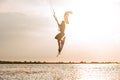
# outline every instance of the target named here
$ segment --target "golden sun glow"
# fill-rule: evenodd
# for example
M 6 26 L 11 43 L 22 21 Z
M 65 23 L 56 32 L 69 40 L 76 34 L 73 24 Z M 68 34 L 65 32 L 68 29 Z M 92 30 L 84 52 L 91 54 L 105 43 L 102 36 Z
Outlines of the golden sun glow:
M 63 53 L 64 52 L 68 56 L 70 52 L 71 54 L 71 56 L 78 55 L 82 55 L 83 57 L 87 57 L 88 58 L 85 58 L 89 60 L 89 56 L 94 57 L 99 60 L 103 60 L 101 56 L 112 55 L 114 51 L 115 52 L 119 52 L 117 50 L 120 43 L 120 36 L 119 29 L 120 31 L 119 24 L 119 18 L 120 18 L 118 13 L 120 12 L 118 9 L 120 8 L 115 4 L 113 0 L 98 0 L 100 1 L 94 0 L 76 0 L 74 1 L 64 1 L 65 3 L 63 6 L 58 9 L 58 7 L 54 7 L 55 11 L 56 11 L 56 15 L 60 23 L 63 19 L 64 12 L 68 11 L 72 11 L 73 13 L 74 14 L 69 14 L 69 24 L 66 25 L 65 36 L 66 34 L 66 40 Z M 84 55 L 85 53 L 85 56 Z
M 87 4 L 86 1 L 81 0 L 83 1 L 73 1 L 75 2 L 68 4 L 72 7 L 67 8 L 73 11 L 73 15 L 72 13 L 69 17 L 69 22 L 71 23 L 67 25 L 66 30 L 66 35 L 68 40 L 70 44 L 77 45 L 85 46 L 91 48 L 100 52 L 101 51 L 107 51 L 112 48 L 114 47 L 112 46 L 116 44 L 116 42 L 114 40 L 116 33 L 116 32 L 112 29 L 116 27 L 112 25 L 116 24 L 115 23 L 114 19 L 115 20 L 117 19 L 115 15 L 113 15 L 113 9 L 115 8 L 113 3 L 111 2 L 113 1 L 104 1 L 104 3 L 100 3 L 103 1 L 98 1 L 92 0 L 95 1 L 95 4 L 90 1 L 86 0 L 89 2 Z M 97 7 L 94 7 L 95 6 Z

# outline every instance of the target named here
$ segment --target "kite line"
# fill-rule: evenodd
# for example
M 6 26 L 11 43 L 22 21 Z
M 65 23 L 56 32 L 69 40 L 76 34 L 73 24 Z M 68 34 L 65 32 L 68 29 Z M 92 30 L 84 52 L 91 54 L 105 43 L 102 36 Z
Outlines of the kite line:
M 54 10 L 51 4 L 50 0 L 49 1 L 50 9 L 52 10 L 53 16 L 57 24 L 59 29 L 59 33 L 55 36 L 56 41 L 57 39 L 58 45 L 58 51 L 57 58 L 59 56 L 63 48 L 65 41 L 66 37 L 65 36 L 65 32 L 66 24 L 69 24 L 69 19 L 68 21 L 69 14 L 73 14 L 72 13 L 71 11 L 66 11 L 63 16 L 65 18 L 60 22 L 62 23 L 59 23 Z

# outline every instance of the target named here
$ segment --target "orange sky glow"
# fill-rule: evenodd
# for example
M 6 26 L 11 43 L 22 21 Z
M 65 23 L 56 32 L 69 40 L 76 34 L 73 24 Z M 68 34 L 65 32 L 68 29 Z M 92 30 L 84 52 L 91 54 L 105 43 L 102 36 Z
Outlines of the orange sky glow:
M 25 1 L 17 0 L 4 0 L 0 1 L 0 55 L 0 59 L 3 60 L 18 60 L 22 61 L 26 60 L 37 61 L 120 61 L 120 57 L 119 59 L 120 53 L 120 0 L 66 0 L 23 0 Z M 74 13 L 69 15 L 69 21 L 71 23 L 66 25 L 66 41 L 64 47 L 60 56 L 56 58 L 58 48 L 57 43 L 57 42 L 54 38 L 58 31 L 57 23 L 54 20 L 51 7 L 55 10 L 56 15 L 60 23 L 62 21 L 64 12 L 70 10 Z

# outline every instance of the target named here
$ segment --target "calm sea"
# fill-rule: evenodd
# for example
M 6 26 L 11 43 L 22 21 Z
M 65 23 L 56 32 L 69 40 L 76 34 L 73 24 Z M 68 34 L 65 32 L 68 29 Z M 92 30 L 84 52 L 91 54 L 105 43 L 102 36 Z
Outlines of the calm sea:
M 0 64 L 0 80 L 120 80 L 120 64 Z

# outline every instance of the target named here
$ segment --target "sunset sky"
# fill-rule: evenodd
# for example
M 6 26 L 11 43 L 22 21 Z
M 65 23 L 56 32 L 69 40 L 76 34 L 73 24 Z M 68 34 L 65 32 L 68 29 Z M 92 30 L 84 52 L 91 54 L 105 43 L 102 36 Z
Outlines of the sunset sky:
M 0 0 L 0 60 L 11 60 L 22 61 L 26 60 L 37 61 L 120 61 L 120 0 Z M 71 11 L 74 13 L 69 15 L 69 22 L 71 23 L 66 25 L 66 41 L 64 47 L 60 56 L 56 57 L 58 50 L 57 42 L 54 38 L 55 36 L 58 32 L 58 28 L 57 24 L 54 19 L 53 16 L 51 6 L 55 11 L 56 15 L 60 23 L 62 21 L 64 12 L 67 11 Z

